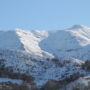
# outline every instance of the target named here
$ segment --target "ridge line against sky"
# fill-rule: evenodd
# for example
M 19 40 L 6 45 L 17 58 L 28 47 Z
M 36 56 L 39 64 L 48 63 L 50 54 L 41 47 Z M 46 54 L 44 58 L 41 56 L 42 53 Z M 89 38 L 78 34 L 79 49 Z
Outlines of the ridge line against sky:
M 30 30 L 58 30 L 67 28 L 73 26 L 71 25 L 79 24 L 87 26 L 90 26 L 90 22 L 89 24 L 90 18 L 90 0 L 0 0 L 0 30 L 11 30 L 16 28 L 20 28 Z

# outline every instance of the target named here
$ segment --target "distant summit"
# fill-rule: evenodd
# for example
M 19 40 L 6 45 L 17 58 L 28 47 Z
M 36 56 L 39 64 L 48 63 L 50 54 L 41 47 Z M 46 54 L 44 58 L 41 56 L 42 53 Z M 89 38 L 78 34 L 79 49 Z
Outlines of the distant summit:
M 86 28 L 90 28 L 90 27 L 89 27 L 82 25 L 74 25 L 70 28 L 73 29 L 81 29 Z

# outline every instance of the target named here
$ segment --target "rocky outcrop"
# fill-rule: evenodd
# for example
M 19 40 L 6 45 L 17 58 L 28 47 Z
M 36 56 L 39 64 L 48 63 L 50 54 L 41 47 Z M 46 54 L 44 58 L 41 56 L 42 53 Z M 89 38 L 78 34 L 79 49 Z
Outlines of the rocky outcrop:
M 86 77 L 82 77 L 78 79 L 73 82 L 72 82 L 61 88 L 58 90 L 90 90 L 90 76 L 84 76 Z
M 72 82 L 73 82 L 79 78 L 85 76 L 81 74 L 74 74 L 70 76 L 71 77 L 65 78 L 66 79 L 60 81 L 52 80 L 48 80 L 48 82 L 40 89 L 43 90 L 54 90 L 63 89 L 63 86 L 65 88 L 68 84 Z M 68 87 L 67 90 L 69 90 Z M 71 90 L 73 90 L 72 88 Z M 65 89 L 65 90 L 66 90 L 67 89 Z

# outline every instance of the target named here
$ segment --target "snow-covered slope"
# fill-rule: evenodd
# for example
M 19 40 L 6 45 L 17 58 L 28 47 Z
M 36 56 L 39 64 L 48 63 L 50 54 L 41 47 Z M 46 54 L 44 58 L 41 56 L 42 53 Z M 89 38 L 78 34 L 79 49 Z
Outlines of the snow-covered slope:
M 48 81 L 48 79 L 61 80 L 64 78 L 69 76 L 74 73 L 80 73 L 85 74 L 85 71 L 81 70 L 78 66 L 84 62 L 80 60 L 89 60 L 90 58 L 90 28 L 85 26 L 80 25 L 76 25 L 71 28 L 64 30 L 56 30 L 48 31 L 44 30 L 40 31 L 41 30 L 30 31 L 18 29 L 10 31 L 5 31 L 7 32 L 0 31 L 0 59 L 4 59 L 5 61 L 5 67 L 9 67 L 13 68 L 13 69 L 16 73 L 17 71 L 27 73 L 31 75 L 35 78 L 35 83 L 36 81 L 37 85 L 42 85 Z M 52 58 L 55 56 L 59 58 L 59 61 L 52 61 Z M 60 64 L 60 63 L 64 65 L 62 67 Z M 68 63 L 65 62 L 67 61 Z M 69 63 L 68 61 L 69 59 Z M 79 65 L 76 65 L 77 64 Z
M 81 90 L 89 90 L 90 88 L 90 84 L 89 86 L 90 82 L 90 76 L 85 76 L 87 77 L 82 77 L 78 79 L 73 82 L 72 82 L 60 89 L 58 90 L 78 90 L 76 89 Z
M 37 30 L 33 31 L 29 31 L 18 29 L 17 29 L 13 31 L 3 32 L 1 30 L 0 35 L 0 49 L 18 50 L 20 50 L 28 52 L 32 54 L 37 55 L 41 57 L 45 56 L 49 56 L 53 54 L 54 55 L 60 58 L 60 59 L 75 58 L 81 59 L 83 60 L 90 59 L 90 54 L 89 56 L 90 50 L 90 28 L 85 26 L 80 25 L 76 25 L 71 28 L 64 30 L 49 31 L 41 30 L 43 31 Z
M 77 58 L 83 60 L 90 59 L 90 53 L 89 55 L 90 51 L 90 45 L 89 47 L 90 43 L 90 28 L 84 26 L 76 25 L 72 27 L 72 28 L 64 30 L 60 30 L 55 32 L 50 33 L 52 34 L 49 33 L 48 37 L 42 40 L 40 43 L 41 48 L 46 51 L 52 53 L 56 56 L 60 58 L 61 59 L 65 58 L 64 59 L 70 58 L 74 57 L 72 58 Z
M 17 50 L 22 50 L 20 49 L 24 50 L 23 45 L 21 44 L 19 39 L 17 35 L 14 31 L 8 31 L 6 32 L 0 31 L 0 49 L 4 49 Z

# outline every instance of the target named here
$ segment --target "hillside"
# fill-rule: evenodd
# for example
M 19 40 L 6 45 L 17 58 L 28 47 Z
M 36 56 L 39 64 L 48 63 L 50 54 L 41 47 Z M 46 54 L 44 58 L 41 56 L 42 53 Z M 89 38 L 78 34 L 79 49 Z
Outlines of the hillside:
M 89 54 L 90 50 L 89 46 L 90 42 L 90 35 L 89 37 L 90 32 L 90 28 L 85 26 L 77 25 L 76 25 L 71 28 L 64 30 L 57 30 L 49 31 L 41 30 L 43 31 L 38 30 L 34 31 L 29 31 L 18 29 L 17 29 L 13 31 L 9 31 L 5 32 L 1 31 L 0 34 L 0 43 L 1 41 L 0 48 L 3 49 L 16 50 L 20 50 L 28 52 L 32 54 L 32 53 L 36 55 L 44 57 L 43 53 L 44 54 L 47 56 L 52 55 L 52 54 L 56 56 L 61 59 L 74 58 L 83 60 L 90 59 L 90 55 Z
M 35 82 L 37 86 L 41 86 L 45 85 L 46 82 L 48 82 L 48 80 L 52 80 L 61 81 L 68 78 L 73 77 L 73 75 L 79 74 L 79 76 L 76 76 L 79 78 L 80 76 L 89 75 L 89 71 L 87 75 L 87 73 L 85 69 L 82 69 L 82 65 L 86 62 L 84 61 L 90 60 L 90 28 L 85 26 L 80 25 L 76 25 L 72 27 L 64 30 L 52 30 L 48 31 L 44 30 L 30 30 L 30 31 L 19 29 L 8 31 L 0 31 L 0 65 L 4 67 L 3 68 L 8 68 L 14 72 L 13 73 L 20 73 L 21 73 L 21 77 L 23 72 L 24 73 L 30 75 L 34 78 L 34 84 Z M 4 73 L 6 73 L 4 69 Z M 9 71 L 9 73 L 12 72 L 11 71 Z M 6 74 L 5 77 L 7 78 Z M 1 70 L 2 67 L 0 67 Z M 73 78 L 72 80 L 74 80 Z

